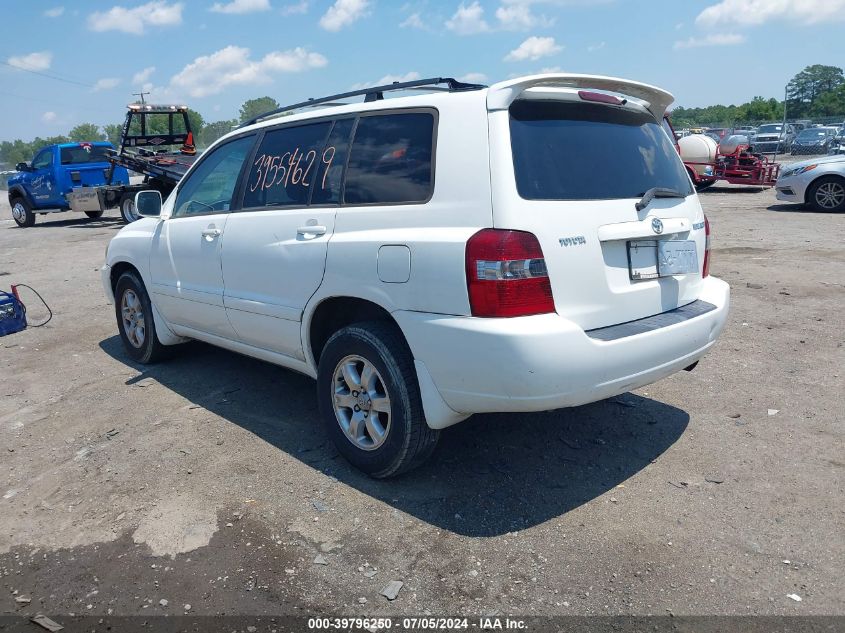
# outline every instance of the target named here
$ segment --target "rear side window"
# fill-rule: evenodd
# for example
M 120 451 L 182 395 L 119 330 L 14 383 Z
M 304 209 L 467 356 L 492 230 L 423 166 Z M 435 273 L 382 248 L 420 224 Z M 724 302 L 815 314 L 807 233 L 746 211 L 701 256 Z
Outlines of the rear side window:
M 100 163 L 107 162 L 108 150 L 111 149 L 103 146 L 80 145 L 76 147 L 64 147 L 60 149 L 61 165 L 93 163 Z
M 323 149 L 332 125 L 331 121 L 314 124 L 276 129 L 266 133 L 256 153 L 247 176 L 242 208 L 297 206 L 308 205 L 312 188 L 321 185 L 321 179 L 317 178 L 320 165 L 325 159 Z
M 406 113 L 366 116 L 360 118 L 350 152 L 345 182 L 344 202 L 348 205 L 367 204 L 390 204 L 424 202 L 430 198 L 433 187 L 433 176 L 434 114 L 425 112 Z
M 511 141 L 517 188 L 521 198 L 533 200 L 591 200 L 637 198 L 653 187 L 669 188 L 686 195 L 692 194 L 691 182 L 672 142 L 652 115 L 597 104 L 520 100 L 510 107 Z

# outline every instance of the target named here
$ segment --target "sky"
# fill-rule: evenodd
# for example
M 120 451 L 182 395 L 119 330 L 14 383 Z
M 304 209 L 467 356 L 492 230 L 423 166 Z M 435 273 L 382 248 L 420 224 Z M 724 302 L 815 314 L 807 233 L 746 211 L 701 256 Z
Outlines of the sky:
M 247 99 L 268 95 L 285 104 L 377 83 L 434 76 L 450 76 L 487 84 L 536 72 L 576 72 L 619 76 L 654 84 L 673 92 L 677 105 L 688 107 L 746 102 L 756 95 L 781 98 L 787 81 L 809 64 L 845 65 L 845 0 L 180 0 L 90 0 L 79 2 L 16 0 L 3 3 L 4 31 L 0 49 L 0 140 L 64 134 L 77 123 L 121 123 L 133 93 L 150 92 L 148 102 L 188 104 L 208 121 L 237 118 L 240 105 Z

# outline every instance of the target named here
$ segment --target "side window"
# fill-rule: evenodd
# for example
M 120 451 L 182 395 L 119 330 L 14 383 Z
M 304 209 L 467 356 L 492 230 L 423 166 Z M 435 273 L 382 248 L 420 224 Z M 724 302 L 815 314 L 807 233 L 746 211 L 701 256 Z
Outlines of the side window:
M 174 207 L 173 217 L 228 212 L 231 206 L 234 193 L 243 165 L 255 141 L 255 136 L 247 136 L 227 143 L 213 150 L 211 154 L 202 158 L 201 162 L 179 188 Z
M 36 169 L 42 169 L 47 168 L 51 166 L 53 161 L 53 155 L 52 150 L 43 150 L 43 151 L 36 155 L 32 162 L 32 167 Z
M 424 202 L 431 196 L 433 185 L 432 159 L 434 136 L 434 116 L 430 113 L 401 113 L 383 115 L 365 116 L 360 118 L 351 147 L 345 183 L 344 203 L 349 205 L 382 203 L 380 204 Z
M 258 149 L 249 170 L 244 191 L 243 208 L 298 206 L 307 205 L 312 190 L 321 184 L 316 178 L 319 166 L 323 160 L 325 142 L 332 124 L 328 121 L 307 125 L 281 128 L 266 132 Z
M 345 167 L 349 146 L 350 135 L 354 126 L 355 119 L 350 118 L 336 121 L 328 140 L 323 150 L 312 193 L 311 204 L 339 204 L 341 195 L 343 171 Z

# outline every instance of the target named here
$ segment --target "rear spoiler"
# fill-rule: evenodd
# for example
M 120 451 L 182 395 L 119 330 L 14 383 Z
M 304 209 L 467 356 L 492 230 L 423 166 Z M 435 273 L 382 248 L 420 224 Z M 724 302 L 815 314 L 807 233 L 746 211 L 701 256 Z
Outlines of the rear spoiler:
M 642 83 L 619 78 L 579 74 L 544 74 L 523 77 L 498 83 L 489 87 L 487 97 L 487 107 L 489 111 L 506 110 L 528 88 L 565 88 L 601 90 L 616 93 L 643 101 L 644 105 L 658 121 L 662 120 L 667 108 L 674 100 L 673 95 L 657 87 Z

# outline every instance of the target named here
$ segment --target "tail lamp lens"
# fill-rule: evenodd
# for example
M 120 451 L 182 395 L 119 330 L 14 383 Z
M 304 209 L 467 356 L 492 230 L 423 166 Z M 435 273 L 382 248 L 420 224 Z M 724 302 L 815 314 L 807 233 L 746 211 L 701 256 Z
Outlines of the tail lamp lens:
M 705 214 L 705 247 L 702 277 L 705 278 L 709 275 L 710 270 L 711 240 L 711 230 L 709 221 Z
M 469 298 L 473 316 L 484 317 L 509 317 L 524 316 L 554 312 L 554 303 L 546 263 L 538 240 L 532 233 L 508 230 L 485 229 L 470 237 L 466 247 L 466 273 Z

